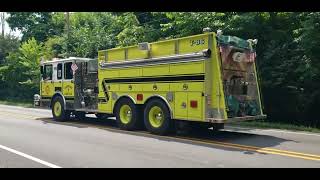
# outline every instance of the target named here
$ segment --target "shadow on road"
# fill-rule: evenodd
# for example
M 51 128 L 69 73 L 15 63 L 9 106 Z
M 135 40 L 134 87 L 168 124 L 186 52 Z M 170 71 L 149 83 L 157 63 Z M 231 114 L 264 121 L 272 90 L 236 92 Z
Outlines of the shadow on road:
M 172 142 L 177 142 L 196 145 L 231 151 L 238 151 L 242 152 L 246 154 L 265 154 L 254 151 L 246 150 L 239 148 L 226 147 L 217 144 L 217 142 L 230 143 L 238 145 L 252 146 L 257 149 L 266 148 L 273 148 L 280 144 L 284 142 L 293 141 L 273 136 L 267 135 L 256 134 L 243 132 L 227 131 L 222 130 L 220 131 L 214 131 L 209 129 L 201 131 L 189 133 L 177 133 L 176 135 L 166 136 L 158 136 L 152 135 L 144 131 L 123 131 L 118 129 L 115 120 L 105 120 L 89 117 L 84 119 L 75 119 L 73 118 L 66 122 L 59 122 L 55 121 L 51 118 L 37 118 L 37 120 L 41 120 L 44 124 L 57 124 L 66 126 L 70 126 L 80 128 L 84 128 L 95 127 L 101 129 L 118 133 L 123 133 L 132 135 L 158 139 L 158 140 Z M 188 141 L 191 137 L 192 141 Z M 176 138 L 171 138 L 169 137 L 178 137 Z M 204 140 L 207 143 L 203 143 Z

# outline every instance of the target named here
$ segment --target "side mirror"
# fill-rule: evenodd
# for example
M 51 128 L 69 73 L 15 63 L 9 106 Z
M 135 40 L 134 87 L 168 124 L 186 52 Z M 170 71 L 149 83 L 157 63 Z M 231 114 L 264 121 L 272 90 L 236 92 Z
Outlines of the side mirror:
M 99 93 L 99 91 L 98 87 L 94 87 L 94 93 Z

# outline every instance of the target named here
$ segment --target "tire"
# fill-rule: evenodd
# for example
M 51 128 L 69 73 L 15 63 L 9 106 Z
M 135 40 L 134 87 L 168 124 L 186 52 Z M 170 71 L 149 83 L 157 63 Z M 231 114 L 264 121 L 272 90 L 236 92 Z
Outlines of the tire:
M 52 107 L 51 105 L 53 118 L 56 121 L 66 121 L 70 119 L 70 113 L 71 113 L 70 111 L 66 111 L 64 105 L 63 100 L 61 96 L 58 96 L 54 98 L 52 102 Z
M 104 120 L 109 118 L 110 116 L 107 114 L 101 113 L 97 113 L 99 114 L 95 114 L 98 119 L 100 119 Z
M 141 113 L 138 106 L 135 105 L 130 99 L 124 98 L 125 99 L 120 99 L 119 102 L 117 102 L 115 109 L 116 122 L 117 122 L 119 128 L 123 130 L 133 130 L 140 129 L 142 126 L 143 122 L 140 115 Z
M 85 112 L 77 111 L 75 112 L 74 112 L 76 119 L 81 120 L 85 120 L 86 118 L 86 113 Z
M 193 133 L 198 134 L 208 133 L 209 132 L 209 128 L 213 127 L 211 126 L 213 125 L 209 123 L 199 122 L 191 122 L 193 121 L 189 122 L 189 133 Z
M 224 129 L 224 124 L 222 123 L 218 124 L 214 124 L 213 126 L 213 130 L 215 131 L 218 131 Z
M 170 112 L 167 106 L 162 100 L 158 99 L 154 99 L 147 103 L 147 104 L 144 111 L 144 123 L 148 131 L 153 134 L 160 135 L 166 135 L 174 131 L 174 122 L 171 118 L 170 116 Z

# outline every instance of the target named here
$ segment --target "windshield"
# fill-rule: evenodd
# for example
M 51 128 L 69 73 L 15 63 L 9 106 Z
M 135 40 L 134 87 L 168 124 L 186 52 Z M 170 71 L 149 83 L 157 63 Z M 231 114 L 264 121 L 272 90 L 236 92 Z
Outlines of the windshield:
M 88 72 L 90 73 L 94 73 L 98 71 L 98 61 L 96 60 L 92 60 L 88 61 Z

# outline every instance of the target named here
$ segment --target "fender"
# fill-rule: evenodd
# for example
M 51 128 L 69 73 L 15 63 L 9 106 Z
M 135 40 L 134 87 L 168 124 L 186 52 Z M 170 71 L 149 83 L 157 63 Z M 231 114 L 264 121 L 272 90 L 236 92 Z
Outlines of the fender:
M 119 99 L 126 97 L 132 100 L 133 103 L 136 104 L 136 102 L 134 98 L 133 98 L 129 95 L 123 95 L 119 97 L 118 97 L 114 104 L 116 104 L 117 103 Z
M 130 97 L 132 96 L 127 95 L 123 95 L 119 97 L 118 97 L 114 104 L 113 109 L 113 114 L 115 114 L 115 108 L 119 100 L 126 97 L 126 98 L 130 98 L 128 99 L 132 100 L 133 103 L 136 104 L 136 100 L 135 102 L 134 98 Z
M 55 93 L 52 97 L 50 105 L 50 109 L 52 107 L 52 103 L 53 99 L 57 96 L 61 96 L 63 100 L 64 108 L 65 111 L 66 109 L 66 101 L 64 95 L 63 96 L 62 92 L 59 91 L 55 92 Z

